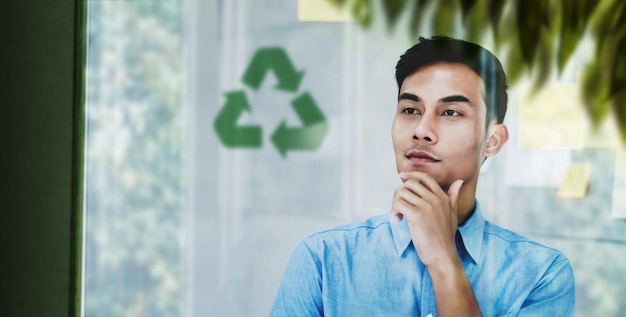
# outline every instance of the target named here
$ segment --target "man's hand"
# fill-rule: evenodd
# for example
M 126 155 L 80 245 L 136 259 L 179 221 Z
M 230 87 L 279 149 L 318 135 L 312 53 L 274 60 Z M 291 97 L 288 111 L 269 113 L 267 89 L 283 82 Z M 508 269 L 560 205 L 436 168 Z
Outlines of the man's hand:
M 451 261 L 453 257 L 458 257 L 454 240 L 458 224 L 457 203 L 460 189 L 463 184 L 463 180 L 458 180 L 451 184 L 446 193 L 434 179 L 425 173 L 416 171 L 403 173 L 399 175 L 404 183 L 395 190 L 392 206 L 392 214 L 398 221 L 406 217 L 414 246 L 421 260 L 427 267 Z
M 440 317 L 455 316 L 482 316 L 472 288 L 457 252 L 454 239 L 458 224 L 457 203 L 460 190 L 463 184 L 462 180 L 453 181 L 446 193 L 433 178 L 423 172 L 400 173 L 403 184 L 397 188 L 394 194 L 392 208 L 392 215 L 398 220 L 406 218 L 414 246 L 420 258 L 430 274 L 435 295 L 437 310 Z

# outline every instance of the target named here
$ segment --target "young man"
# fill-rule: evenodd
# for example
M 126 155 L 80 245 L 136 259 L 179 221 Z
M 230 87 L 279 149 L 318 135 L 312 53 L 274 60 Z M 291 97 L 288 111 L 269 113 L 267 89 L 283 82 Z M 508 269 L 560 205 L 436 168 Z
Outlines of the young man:
M 371 218 L 362 223 L 348 225 L 317 233 L 304 240 L 295 250 L 288 264 L 270 316 L 564 316 L 572 316 L 574 308 L 574 278 L 570 263 L 559 251 L 544 246 L 484 220 L 475 195 L 480 167 L 484 160 L 497 154 L 508 139 L 508 132 L 503 120 L 507 105 L 506 79 L 499 60 L 486 49 L 471 43 L 444 37 L 435 37 L 430 39 L 422 39 L 402 56 L 396 66 L 396 75 L 399 91 L 395 117 L 392 127 L 392 137 L 398 172 L 403 184 L 394 191 L 391 213 Z

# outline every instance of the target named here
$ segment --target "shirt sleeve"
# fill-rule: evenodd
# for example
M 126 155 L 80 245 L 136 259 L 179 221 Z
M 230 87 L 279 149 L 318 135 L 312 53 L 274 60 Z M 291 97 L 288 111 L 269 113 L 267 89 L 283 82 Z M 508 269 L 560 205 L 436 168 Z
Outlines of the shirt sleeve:
M 565 256 L 559 254 L 550 266 L 535 288 L 524 302 L 518 315 L 521 316 L 573 316 L 575 304 L 575 286 L 573 270 L 569 261 Z
M 323 316 L 322 291 L 322 284 L 321 263 L 320 259 L 309 247 L 305 240 L 298 245 L 293 253 L 288 263 L 281 282 L 270 316 L 275 317 L 310 316 Z

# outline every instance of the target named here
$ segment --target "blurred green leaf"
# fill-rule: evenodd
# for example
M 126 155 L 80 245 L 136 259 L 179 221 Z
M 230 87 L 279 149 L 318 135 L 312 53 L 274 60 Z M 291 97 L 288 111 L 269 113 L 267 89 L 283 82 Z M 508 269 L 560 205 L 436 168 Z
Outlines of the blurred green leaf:
M 558 66 L 559 72 L 562 72 L 565 67 L 567 62 L 574 52 L 580 40 L 583 36 L 588 22 L 598 3 L 597 1 L 577 0 L 573 0 L 569 1 L 561 1 L 560 4 L 562 7 L 560 16 L 561 20 L 560 37 L 558 52 Z
M 498 28 L 504 7 L 507 1 L 495 0 L 490 0 L 489 3 L 489 15 L 491 23 L 494 27 L 493 26 L 494 33 L 497 37 L 499 28 Z
M 626 89 L 626 55 L 623 55 L 626 50 L 626 14 L 622 14 L 623 20 L 622 27 L 616 30 L 615 31 L 610 39 L 611 40 L 610 45 L 608 45 L 607 51 L 611 52 L 611 58 L 606 57 L 611 66 L 607 65 L 611 71 L 610 81 L 608 82 L 609 88 L 609 98 L 622 94 Z M 626 108 L 626 105 L 622 104 L 620 105 Z
M 518 30 L 519 48 L 520 49 L 525 63 L 531 68 L 534 64 L 536 53 L 538 47 L 541 30 L 548 7 L 548 2 L 544 0 L 525 0 L 516 2 L 516 22 Z
M 434 14 L 432 22 L 432 28 L 435 34 L 449 34 L 454 28 L 455 17 L 457 13 L 457 0 L 441 0 L 436 2 L 437 6 L 435 7 Z
M 412 2 L 414 3 L 411 17 L 410 30 L 411 35 L 414 39 L 419 33 L 420 23 L 422 23 L 428 2 L 427 0 L 416 0 Z
M 337 6 L 343 7 L 348 1 L 349 0 L 326 0 L 333 4 Z
M 582 84 L 584 104 L 590 119 L 594 127 L 597 127 L 607 115 L 611 106 L 608 99 L 608 86 L 606 83 L 610 75 L 609 70 L 604 68 L 602 64 L 597 61 L 594 61 L 586 66 L 583 75 L 584 80 Z
M 513 83 L 518 81 L 525 71 L 523 58 L 520 50 L 514 45 L 510 45 L 506 59 L 506 72 L 509 83 Z M 518 43 L 517 37 L 519 36 L 517 31 L 512 33 L 508 35 L 511 37 L 511 44 Z
M 561 15 L 559 12 L 561 8 L 561 3 L 556 0 L 546 1 L 547 6 L 545 6 L 539 35 L 536 56 L 538 64 L 536 68 L 536 79 L 534 83 L 535 89 L 540 89 L 548 80 L 553 70 L 554 61 L 556 57 L 556 44 L 554 39 L 558 37 L 560 29 Z
M 626 106 L 623 102 L 623 91 L 626 86 L 626 70 L 624 58 L 626 47 L 623 43 L 626 41 L 626 4 L 622 1 L 613 1 L 607 0 L 599 3 L 597 11 L 592 18 L 590 23 L 595 41 L 595 58 L 585 69 L 583 76 L 583 99 L 593 126 L 597 128 L 612 109 L 620 128 L 622 140 L 626 143 L 626 123 L 624 112 Z
M 464 19 L 465 39 L 469 41 L 478 42 L 481 40 L 484 34 L 484 30 L 488 27 L 489 20 L 488 16 L 489 12 L 488 6 L 488 2 L 484 0 L 474 3 Z
M 370 27 L 373 21 L 373 12 L 374 10 L 372 0 L 353 0 L 351 11 L 356 20 L 360 25 L 366 29 Z
M 596 49 L 603 46 L 607 36 L 611 36 L 616 31 L 624 25 L 624 12 L 626 9 L 626 3 L 622 0 L 606 0 L 599 2 L 598 14 L 594 16 L 592 21 L 593 25 L 593 34 L 597 42 Z
M 387 24 L 390 29 L 394 29 L 393 28 L 398 20 L 399 15 L 403 12 L 409 0 L 388 0 L 382 2 L 382 4 L 386 17 Z
M 614 56 L 611 71 L 611 78 L 609 84 L 609 90 L 608 94 L 610 99 L 620 127 L 626 127 L 626 57 L 617 53 L 618 52 L 626 52 L 626 24 L 625 24 L 616 35 L 614 39 L 615 43 L 613 48 L 615 53 Z M 626 129 L 621 129 L 621 135 L 622 139 L 626 144 Z
M 461 4 L 461 10 L 464 20 L 466 20 L 470 13 L 470 12 L 478 0 L 460 0 Z

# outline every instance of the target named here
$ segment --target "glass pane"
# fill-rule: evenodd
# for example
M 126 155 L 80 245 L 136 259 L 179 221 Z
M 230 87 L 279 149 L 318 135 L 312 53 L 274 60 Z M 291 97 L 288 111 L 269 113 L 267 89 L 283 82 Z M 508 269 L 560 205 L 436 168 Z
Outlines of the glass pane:
M 415 39 L 400 23 L 391 33 L 380 19 L 366 32 L 350 20 L 346 10 L 332 13 L 333 6 L 318 5 L 322 0 L 148 0 L 116 1 L 90 0 L 88 16 L 86 222 L 84 284 L 85 316 L 268 316 L 286 263 L 297 242 L 316 231 L 388 212 L 391 196 L 398 183 L 389 131 L 397 98 L 393 72 L 398 57 Z M 477 193 L 487 219 L 564 251 L 575 269 L 577 288 L 577 315 L 619 316 L 624 310 L 625 283 L 617 283 L 626 267 L 624 254 L 626 223 L 609 217 L 614 189 L 614 149 L 522 149 L 516 139 L 523 126 L 518 114 L 524 106 L 520 85 L 512 85 L 506 122 L 512 135 L 504 151 L 484 164 Z M 590 162 L 593 170 L 588 196 L 578 201 L 556 197 L 559 180 L 542 173 L 548 166 L 564 167 L 573 162 Z M 292 131 L 323 121 L 327 133 L 306 145 L 277 142 L 274 136 L 283 122 Z M 233 111 L 230 105 L 233 99 L 245 96 L 248 108 Z M 312 96 L 301 114 L 293 104 L 306 96 Z M 245 76 L 249 69 L 261 66 L 263 77 Z M 493 40 L 486 35 L 484 46 L 494 50 Z M 265 54 L 272 57 L 260 62 L 254 57 Z M 230 115 L 226 125 L 220 117 Z M 528 179 L 516 179 L 522 172 Z M 316 107 L 324 116 L 314 115 Z M 453 36 L 463 37 L 463 29 Z
M 184 292 L 182 237 L 183 214 L 183 160 L 184 92 L 183 88 L 184 72 L 182 52 L 182 3 L 176 0 L 160 1 L 88 1 L 87 117 L 86 223 L 84 283 L 85 316 L 182 316 Z

